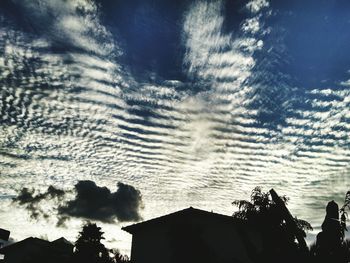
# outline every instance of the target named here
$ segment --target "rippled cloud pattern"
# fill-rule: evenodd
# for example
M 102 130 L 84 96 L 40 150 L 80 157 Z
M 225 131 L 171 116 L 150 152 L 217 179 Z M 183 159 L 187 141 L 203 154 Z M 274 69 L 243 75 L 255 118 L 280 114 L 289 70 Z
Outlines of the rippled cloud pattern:
M 68 188 L 80 180 L 92 180 L 103 186 L 115 185 L 120 181 L 134 186 L 141 190 L 145 206 L 143 217 L 147 219 L 191 205 L 228 214 L 234 212 L 230 201 L 248 197 L 250 190 L 259 184 L 267 190 L 272 187 L 291 198 L 290 207 L 295 215 L 309 220 L 316 226 L 323 220 L 325 202 L 334 199 L 340 202 L 349 188 L 350 152 L 350 63 L 349 42 L 350 4 L 345 1 L 295 1 L 291 2 L 262 0 L 242 1 L 126 1 L 1 0 L 0 8 L 0 208 L 6 212 L 17 189 L 28 186 L 45 189 L 50 185 Z M 0 219 L 11 228 L 11 221 L 3 214 Z

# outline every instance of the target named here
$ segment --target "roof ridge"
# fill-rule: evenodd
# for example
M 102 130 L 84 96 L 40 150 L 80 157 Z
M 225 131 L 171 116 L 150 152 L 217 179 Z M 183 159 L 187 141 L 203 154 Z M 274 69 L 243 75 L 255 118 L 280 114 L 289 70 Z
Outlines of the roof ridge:
M 123 230 L 130 233 L 134 230 L 132 229 L 143 227 L 150 224 L 157 222 L 161 222 L 162 219 L 175 217 L 173 216 L 177 215 L 180 215 L 190 211 L 193 212 L 197 212 L 203 215 L 208 215 L 222 218 L 223 219 L 230 220 L 230 219 L 234 220 L 235 219 L 231 216 L 216 213 L 196 208 L 193 208 L 191 205 L 190 207 L 180 210 L 161 216 L 154 218 L 141 222 L 133 224 L 128 226 L 122 227 L 122 231 Z

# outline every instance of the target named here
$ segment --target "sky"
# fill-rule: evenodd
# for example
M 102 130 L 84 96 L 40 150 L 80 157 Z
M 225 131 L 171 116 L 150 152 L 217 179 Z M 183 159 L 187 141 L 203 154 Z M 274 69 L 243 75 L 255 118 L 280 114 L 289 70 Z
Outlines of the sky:
M 290 198 L 288 207 L 295 216 L 309 221 L 315 229 L 309 236 L 310 241 L 320 229 L 327 202 L 334 199 L 341 205 L 350 185 L 350 53 L 348 47 L 350 43 L 350 2 L 346 0 L 269 1 L 265 0 L 129 0 L 0 0 L 0 227 L 11 230 L 11 235 L 16 241 L 31 236 L 53 239 L 64 236 L 73 242 L 86 219 L 97 222 L 105 232 L 107 246 L 113 246 L 129 253 L 131 238 L 121 227 L 191 206 L 228 215 L 235 211 L 232 200 L 248 198 L 254 186 L 261 186 L 265 192 L 272 188 Z

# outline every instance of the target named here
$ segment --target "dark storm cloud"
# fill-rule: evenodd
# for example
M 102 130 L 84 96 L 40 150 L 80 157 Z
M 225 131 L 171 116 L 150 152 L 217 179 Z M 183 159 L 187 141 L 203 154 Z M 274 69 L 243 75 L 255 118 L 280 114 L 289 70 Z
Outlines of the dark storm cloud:
M 44 200 L 55 199 L 55 198 L 61 200 L 65 194 L 63 190 L 55 188 L 54 186 L 49 186 L 46 192 L 42 193 L 35 194 L 35 190 L 33 189 L 26 188 L 26 187 L 21 189 L 17 197 L 13 198 L 13 201 L 25 207 L 25 209 L 29 211 L 31 218 L 36 219 L 37 219 L 41 216 L 45 217 L 43 218 L 47 218 L 50 216 L 40 207 L 39 203 Z
M 124 184 L 120 182 L 118 184 L 118 188 L 116 192 L 112 192 L 106 187 L 99 187 L 92 181 L 79 181 L 75 186 L 76 195 L 74 199 L 69 201 L 64 205 L 59 207 L 58 211 L 60 215 L 66 215 L 112 223 L 116 219 L 121 222 L 126 221 L 137 221 L 141 219 L 139 212 L 143 205 L 142 202 L 142 197 L 140 191 L 129 185 Z
M 121 222 L 128 221 L 137 221 L 141 219 L 140 211 L 143 207 L 142 197 L 140 191 L 129 185 L 119 182 L 117 191 L 112 192 L 106 187 L 99 187 L 92 181 L 79 181 L 75 186 L 75 198 L 71 200 L 62 200 L 68 191 L 66 191 L 50 186 L 45 193 L 36 193 L 35 189 L 24 188 L 20 190 L 19 195 L 12 200 L 23 207 L 30 212 L 31 218 L 37 220 L 41 218 L 49 219 L 51 215 L 48 211 L 42 208 L 42 203 L 50 200 L 54 201 L 55 210 L 57 211 L 57 226 L 65 226 L 65 222 L 71 217 L 75 217 L 94 220 L 111 223 L 117 220 Z
M 33 189 L 24 188 L 20 191 L 19 195 L 15 198 L 13 200 L 20 203 L 20 204 L 33 203 L 37 203 L 45 199 L 51 198 L 49 199 L 51 199 L 55 197 L 62 198 L 65 193 L 63 190 L 55 188 L 54 186 L 49 186 L 46 192 L 35 195 L 35 190 Z

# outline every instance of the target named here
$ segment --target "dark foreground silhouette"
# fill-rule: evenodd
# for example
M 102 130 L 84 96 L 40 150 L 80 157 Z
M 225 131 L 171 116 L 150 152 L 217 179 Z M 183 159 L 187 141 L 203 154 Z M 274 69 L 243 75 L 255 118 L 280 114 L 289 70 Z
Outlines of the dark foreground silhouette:
M 19 242 L 4 247 L 0 249 L 0 254 L 4 254 L 5 256 L 3 263 L 81 263 L 126 263 L 130 262 L 128 257 L 118 252 L 120 251 L 113 249 L 107 249 L 101 242 L 104 237 L 100 227 L 93 223 L 88 222 L 83 226 L 78 238 L 74 245 L 65 239 L 61 238 L 51 242 L 42 239 L 30 237 Z
M 288 197 L 280 196 L 272 189 L 268 192 L 262 192 L 259 186 L 252 191 L 250 200 L 237 200 L 232 203 L 238 207 L 238 211 L 231 216 L 227 216 L 192 208 L 186 209 L 154 219 L 128 226 L 122 229 L 134 235 L 131 252 L 131 261 L 117 250 L 106 248 L 102 242 L 104 234 L 96 224 L 88 222 L 84 224 L 74 245 L 62 237 L 51 242 L 36 238 L 28 238 L 21 241 L 1 248 L 0 253 L 5 256 L 1 263 L 66 263 L 125 263 L 129 262 L 140 263 L 236 263 L 278 263 L 282 262 L 289 263 L 345 263 L 350 262 L 350 241 L 344 239 L 344 234 L 346 230 L 347 211 L 350 203 L 350 193 L 348 192 L 343 206 L 339 209 L 338 204 L 331 200 L 326 207 L 326 213 L 321 232 L 317 236 L 315 243 L 308 247 L 305 241 L 306 231 L 313 229 L 308 222 L 292 216 L 287 207 Z M 9 239 L 8 231 L 0 229 L 0 239 Z

